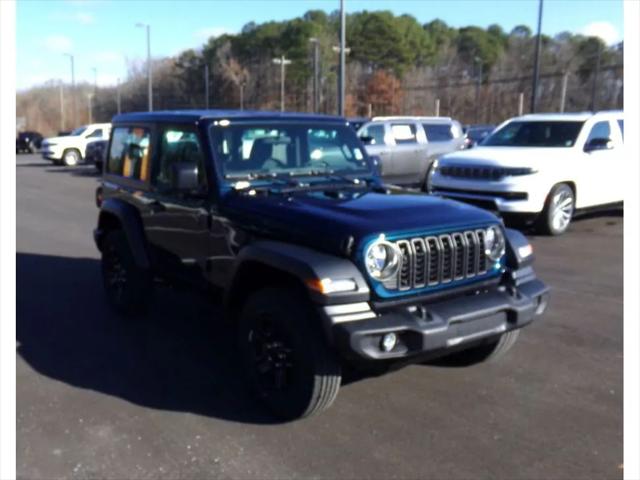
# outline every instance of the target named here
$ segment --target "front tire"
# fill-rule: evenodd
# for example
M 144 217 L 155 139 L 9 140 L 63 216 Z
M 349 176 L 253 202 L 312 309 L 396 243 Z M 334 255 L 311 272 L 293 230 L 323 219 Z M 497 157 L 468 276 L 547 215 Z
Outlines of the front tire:
M 544 209 L 538 220 L 538 230 L 542 233 L 555 236 L 560 235 L 566 232 L 572 219 L 575 207 L 575 196 L 572 188 L 567 183 L 561 183 L 554 186 L 551 190 L 546 200 Z
M 139 267 L 136 263 L 125 234 L 122 230 L 111 230 L 106 236 L 101 246 L 102 254 L 101 264 L 104 289 L 109 303 L 116 311 L 125 315 L 129 315 L 141 313 L 147 308 L 152 291 L 152 278 L 148 271 Z
M 76 149 L 68 149 L 63 152 L 62 162 L 65 166 L 69 167 L 78 165 L 81 162 L 82 158 L 79 151 Z
M 291 420 L 315 415 L 330 407 L 337 396 L 341 381 L 341 368 L 335 353 L 329 349 L 315 313 L 294 288 L 265 288 L 250 296 L 240 315 L 238 330 L 239 349 L 242 355 L 247 381 L 254 394 L 278 417 L 284 420 Z

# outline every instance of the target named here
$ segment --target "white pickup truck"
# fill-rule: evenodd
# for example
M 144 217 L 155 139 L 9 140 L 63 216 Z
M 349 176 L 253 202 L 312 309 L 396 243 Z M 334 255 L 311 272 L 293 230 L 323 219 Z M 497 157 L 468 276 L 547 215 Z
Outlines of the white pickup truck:
M 87 144 L 96 140 L 108 140 L 111 127 L 110 123 L 88 124 L 72 131 L 69 135 L 49 138 L 45 139 L 42 143 L 41 148 L 42 157 L 56 164 L 63 164 L 67 166 L 74 166 L 82 162 L 85 157 Z
M 503 123 L 477 146 L 469 150 L 455 152 L 441 157 L 434 169 L 430 181 L 432 193 L 471 203 L 497 211 L 507 220 L 513 219 L 535 221 L 539 231 L 558 236 L 566 231 L 576 210 L 621 204 L 625 192 L 619 181 L 625 170 L 625 161 L 623 135 L 623 112 L 611 112 L 559 114 L 532 114 L 511 119 Z

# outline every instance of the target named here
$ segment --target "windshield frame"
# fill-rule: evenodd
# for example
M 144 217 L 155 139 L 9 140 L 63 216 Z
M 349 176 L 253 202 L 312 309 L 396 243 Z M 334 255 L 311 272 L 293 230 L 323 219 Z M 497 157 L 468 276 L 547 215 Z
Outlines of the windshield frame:
M 577 144 L 586 123 L 586 120 L 539 120 L 517 119 L 513 119 L 508 121 L 496 128 L 480 142 L 477 145 L 485 147 L 512 148 L 574 148 Z M 490 143 L 491 139 L 498 134 L 514 124 L 571 124 L 576 125 L 577 129 L 571 145 L 554 145 L 532 144 L 494 144 Z
M 311 119 L 280 119 L 244 118 L 239 120 L 230 119 L 228 124 L 223 126 L 219 125 L 222 119 L 212 120 L 206 127 L 210 152 L 214 165 L 215 174 L 219 188 L 223 191 L 232 189 L 237 182 L 250 182 L 251 186 L 261 187 L 271 185 L 282 186 L 282 180 L 287 179 L 293 181 L 299 181 L 302 185 L 313 185 L 323 182 L 330 178 L 335 182 L 338 176 L 348 179 L 356 179 L 367 180 L 377 177 L 377 172 L 373 160 L 358 137 L 356 132 L 347 122 L 333 121 L 319 121 Z M 328 169 L 324 171 L 308 167 L 298 173 L 292 172 L 274 172 L 270 175 L 261 176 L 252 179 L 249 171 L 245 177 L 238 173 L 233 179 L 228 176 L 234 173 L 225 173 L 224 165 L 215 150 L 215 129 L 220 128 L 243 126 L 254 126 L 258 128 L 283 125 L 310 128 L 342 129 L 348 135 L 352 135 L 360 150 L 367 168 L 360 170 L 338 170 Z M 259 174 L 263 172 L 255 171 Z

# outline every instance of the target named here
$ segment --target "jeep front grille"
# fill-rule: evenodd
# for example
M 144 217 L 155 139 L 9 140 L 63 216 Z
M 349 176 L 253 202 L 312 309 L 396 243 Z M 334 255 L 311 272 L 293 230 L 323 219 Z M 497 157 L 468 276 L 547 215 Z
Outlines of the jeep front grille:
M 435 286 L 472 278 L 487 274 L 489 262 L 485 254 L 484 242 L 485 230 L 468 230 L 458 232 L 399 240 L 395 242 L 402 255 L 399 273 L 394 281 L 385 283 L 386 288 L 394 290 L 409 290 Z

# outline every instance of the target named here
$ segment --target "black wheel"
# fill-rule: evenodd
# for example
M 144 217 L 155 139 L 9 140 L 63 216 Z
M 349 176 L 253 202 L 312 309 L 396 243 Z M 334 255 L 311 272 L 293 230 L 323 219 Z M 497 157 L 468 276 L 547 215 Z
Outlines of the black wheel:
M 496 361 L 505 355 L 515 344 L 519 336 L 520 330 L 513 330 L 503 334 L 496 339 L 488 341 L 480 345 L 463 350 L 429 362 L 429 364 L 441 366 L 470 366 L 481 363 L 491 361 Z
M 148 301 L 152 292 L 152 279 L 149 272 L 137 266 L 127 240 L 125 233 L 121 230 L 113 230 L 106 235 L 102 245 L 102 259 L 101 263 L 104 288 L 109 302 L 118 313 L 129 314 L 135 314 L 143 312 L 148 305 Z
M 554 186 L 551 190 L 546 200 L 544 209 L 538 219 L 538 230 L 542 233 L 550 235 L 560 235 L 566 232 L 572 219 L 575 207 L 575 198 L 574 193 L 571 187 L 563 182 Z
M 81 162 L 82 158 L 79 151 L 76 149 L 66 149 L 63 153 L 62 163 L 66 166 L 76 166 Z
M 279 288 L 266 288 L 250 296 L 240 315 L 238 329 L 239 349 L 242 356 L 248 383 L 253 392 L 279 418 L 289 420 L 311 416 L 328 408 L 336 398 L 341 382 L 341 368 L 335 354 L 327 346 L 316 315 L 295 289 Z

